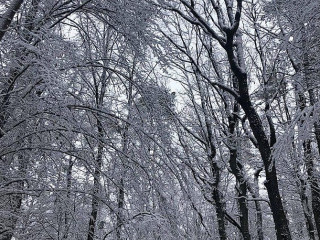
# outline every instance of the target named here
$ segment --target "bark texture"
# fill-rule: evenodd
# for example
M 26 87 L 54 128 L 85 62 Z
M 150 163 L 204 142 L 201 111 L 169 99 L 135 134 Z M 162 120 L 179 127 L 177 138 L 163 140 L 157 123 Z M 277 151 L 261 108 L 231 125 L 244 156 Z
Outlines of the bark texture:
M 4 36 L 14 17 L 14 16 L 19 9 L 23 2 L 23 0 L 12 0 L 12 1 L 9 7 L 5 13 L 0 17 L 0 42 Z

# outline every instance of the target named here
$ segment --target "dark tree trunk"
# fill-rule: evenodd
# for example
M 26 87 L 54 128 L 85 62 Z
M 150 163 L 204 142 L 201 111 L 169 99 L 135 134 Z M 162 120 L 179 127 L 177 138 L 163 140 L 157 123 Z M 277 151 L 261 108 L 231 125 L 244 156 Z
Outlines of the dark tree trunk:
M 251 237 L 249 229 L 249 216 L 247 204 L 247 186 L 246 182 L 238 182 L 238 192 L 239 190 L 238 197 L 238 202 L 240 213 L 240 224 L 242 231 L 242 235 L 244 240 L 249 240 L 252 238 Z
M 123 216 L 124 198 L 124 181 L 122 177 L 120 180 L 120 182 L 118 200 L 118 205 L 117 222 L 117 226 L 116 235 L 118 240 L 122 239 L 121 238 L 121 231 L 123 223 Z
M 9 7 L 5 13 L 0 17 L 0 41 L 1 41 L 11 23 L 14 17 L 14 16 L 19 9 L 21 5 L 23 2 L 23 0 L 12 0 L 12 1 Z
M 274 160 L 271 156 L 271 148 L 260 118 L 258 114 L 252 105 L 252 103 L 249 94 L 247 82 L 247 73 L 240 67 L 234 54 L 233 44 L 233 35 L 229 35 L 225 48 L 227 52 L 229 62 L 232 70 L 238 81 L 239 91 L 239 97 L 238 101 L 247 116 L 251 129 L 257 141 L 260 154 L 263 161 L 266 174 L 266 179 L 265 186 L 266 186 L 270 202 L 271 209 L 275 226 L 277 238 L 279 240 L 291 240 L 291 236 L 287 219 L 282 202 L 278 184 L 277 173 Z M 240 49 L 242 46 L 238 46 Z
M 315 176 L 314 171 L 314 166 L 313 157 L 311 151 L 311 143 L 309 140 L 305 142 L 304 143 L 305 158 L 307 171 L 308 179 L 309 184 L 310 182 L 311 192 L 311 201 L 312 209 L 315 221 L 315 225 L 317 229 L 318 235 L 320 231 L 320 188 L 318 183 L 318 179 Z
M 225 204 L 223 201 L 223 197 L 220 191 L 219 190 L 219 185 L 217 184 L 215 184 L 212 195 L 215 205 L 216 210 L 216 214 L 218 223 L 218 229 L 220 240 L 227 240 L 226 228 L 225 219 L 225 213 L 226 209 L 225 208 Z M 216 175 L 215 179 L 220 179 L 220 173 L 216 172 L 215 175 Z
M 234 107 L 233 115 L 228 118 L 229 126 L 228 128 L 230 136 L 230 142 L 229 140 L 230 154 L 229 163 L 232 173 L 236 177 L 237 184 L 236 188 L 238 192 L 238 196 L 237 200 L 240 214 L 240 219 L 241 233 L 244 240 L 250 240 L 251 238 L 249 228 L 249 217 L 247 205 L 247 188 L 248 188 L 246 179 L 244 177 L 242 172 L 243 168 L 241 164 L 237 159 L 237 145 L 236 141 L 235 130 L 238 120 L 236 115 L 238 112 L 238 104 L 235 102 Z
M 4 133 L 3 129 L 9 117 L 8 109 L 10 102 L 11 93 L 14 88 L 19 77 L 23 74 L 27 67 L 19 65 L 16 65 L 11 68 L 9 72 L 8 77 L 4 77 L 4 79 L 7 79 L 5 86 L 1 91 L 2 99 L 1 97 L 0 112 L 0 138 L 3 137 Z M 35 25 L 35 17 L 38 11 L 40 0 L 33 0 L 31 4 L 31 9 L 29 10 L 23 25 L 25 29 L 21 35 L 27 43 L 31 43 L 33 36 L 32 31 L 34 31 Z M 18 59 L 23 59 L 29 54 L 24 46 L 21 46 L 20 49 L 18 47 L 15 51 L 15 57 Z M 21 5 L 17 6 L 18 2 L 23 2 L 21 1 L 14 0 L 12 4 L 19 8 Z M 0 23 L 0 36 L 1 34 L 1 21 Z M 13 7 L 11 6 L 8 12 Z M 1 37 L 0 40 L 1 42 Z M 15 14 L 15 10 L 14 11 Z
M 102 142 L 104 134 L 103 133 L 103 128 L 100 120 L 98 119 L 97 118 L 98 136 L 98 151 L 97 156 L 95 160 L 95 164 L 94 179 L 93 187 L 92 208 L 89 221 L 89 226 L 87 240 L 93 240 L 95 235 L 95 229 L 98 212 L 99 206 L 100 185 L 100 181 L 102 162 L 103 148 L 103 144 Z
M 260 200 L 257 200 L 255 201 L 256 215 L 257 232 L 258 238 L 260 240 L 264 240 L 263 226 L 263 222 L 261 205 L 259 201 Z M 262 168 L 259 168 L 255 171 L 254 176 L 254 184 L 253 188 L 249 188 L 253 197 L 254 198 L 258 199 L 260 196 L 259 189 L 259 177 L 260 173 L 262 170 Z
M 240 34 L 238 30 L 241 18 L 242 4 L 243 0 L 237 0 L 237 10 L 235 15 L 233 15 L 231 2 L 226 2 L 228 15 L 231 27 L 224 26 L 224 19 L 221 13 L 222 10 L 219 4 L 217 4 L 213 1 L 211 1 L 217 13 L 217 17 L 224 37 L 220 37 L 210 26 L 210 25 L 197 11 L 192 0 L 190 5 L 187 1 L 182 1 L 182 4 L 189 10 L 192 15 L 198 22 L 188 18 L 183 14 L 179 12 L 179 14 L 192 24 L 200 26 L 206 33 L 211 35 L 212 38 L 218 41 L 220 45 L 224 48 L 227 54 L 230 67 L 237 80 L 239 89 L 234 89 L 238 94 L 240 96 L 236 96 L 238 102 L 244 111 L 249 121 L 252 132 L 257 141 L 260 154 L 263 161 L 266 174 L 266 186 L 270 202 L 271 209 L 273 216 L 277 238 L 279 240 L 291 240 L 291 236 L 288 221 L 283 206 L 279 189 L 276 169 L 274 161 L 271 157 L 271 148 L 261 120 L 257 112 L 253 106 L 249 95 L 247 79 L 247 74 L 244 65 L 244 58 L 241 40 L 238 35 L 236 41 L 235 40 L 236 35 Z

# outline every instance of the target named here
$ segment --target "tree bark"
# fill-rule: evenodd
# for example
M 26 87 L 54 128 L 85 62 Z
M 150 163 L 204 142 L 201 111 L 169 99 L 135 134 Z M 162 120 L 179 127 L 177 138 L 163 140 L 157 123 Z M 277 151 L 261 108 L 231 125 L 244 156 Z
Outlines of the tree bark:
M 63 239 L 68 239 L 68 234 L 70 226 L 70 221 L 71 195 L 71 187 L 72 181 L 71 183 L 72 177 L 72 170 L 74 162 L 72 161 L 71 156 L 68 163 L 68 166 L 66 176 L 66 185 L 67 191 L 66 198 L 68 205 L 69 206 L 65 209 L 64 224 L 64 232 Z
M 89 226 L 87 240 L 93 240 L 95 235 L 95 229 L 98 212 L 99 207 L 100 181 L 102 163 L 103 149 L 103 144 L 102 142 L 104 134 L 103 133 L 103 129 L 101 121 L 100 121 L 98 117 L 97 121 L 98 135 L 98 151 L 97 156 L 95 160 L 95 168 L 93 178 L 94 176 L 93 191 L 92 204 L 92 208 L 89 221 Z
M 1 41 L 8 29 L 14 17 L 14 16 L 19 9 L 23 2 L 23 0 L 12 0 L 12 1 L 9 7 L 5 13 L 0 17 L 0 43 Z
M 4 203 L 4 207 L 2 210 L 10 212 L 8 213 L 2 213 L 0 221 L 1 225 L 0 226 L 0 234 L 1 240 L 11 240 L 13 236 L 16 225 L 19 219 L 19 214 L 22 203 L 23 198 L 23 194 L 11 194 L 6 196 L 2 196 L 1 199 Z M 27 157 L 19 153 L 18 160 L 19 178 L 24 179 L 26 175 L 27 171 L 28 161 Z M 11 186 L 9 187 L 21 191 L 25 188 L 24 187 L 25 180 L 19 180 L 7 186 Z M 1 237 L 1 233 L 5 233 L 2 235 Z
M 218 223 L 218 228 L 219 236 L 221 240 L 227 240 L 226 228 L 225 223 L 225 205 L 223 201 L 222 200 L 223 198 L 221 192 L 220 192 L 217 183 L 213 190 L 213 197 L 216 207 L 216 212 Z M 219 179 L 220 177 L 220 173 L 216 172 L 217 173 L 213 173 L 216 175 L 216 179 Z
M 117 224 L 116 236 L 117 240 L 120 240 L 121 238 L 121 231 L 123 223 L 123 216 L 124 198 L 124 181 L 122 177 L 120 180 L 119 188 L 118 203 Z
M 312 212 L 313 212 L 309 207 L 308 195 L 306 190 L 307 184 L 299 175 L 299 182 L 298 184 L 301 203 L 306 221 L 306 225 L 309 235 L 310 239 L 315 239 L 315 228 L 312 217 Z M 307 169 L 308 181 L 309 183 L 309 178 L 313 176 L 313 159 L 311 145 L 311 141 L 310 139 L 306 139 L 303 143 L 304 159 Z M 295 86 L 295 91 L 297 95 L 297 105 L 300 109 L 302 112 L 306 107 L 306 98 L 304 94 L 298 87 L 299 86 Z M 295 148 L 294 143 L 293 146 Z M 312 192 L 311 190 L 311 194 L 312 196 Z M 303 122 L 300 123 L 303 124 Z
M 255 201 L 256 213 L 257 232 L 258 238 L 260 240 L 264 240 L 263 225 L 262 209 L 261 206 L 260 202 L 257 200 Z M 262 168 L 259 168 L 255 171 L 254 176 L 254 184 L 253 188 L 251 192 L 252 196 L 257 199 L 260 198 L 259 187 L 259 177 L 260 173 L 262 170 Z M 249 189 L 250 191 L 250 188 Z
M 306 182 L 301 179 L 299 179 L 299 183 L 298 183 L 300 192 L 299 192 L 301 203 L 303 210 L 306 222 L 306 226 L 308 231 L 309 237 L 311 240 L 315 240 L 316 239 L 315 234 L 316 229 L 315 228 L 312 217 L 312 211 L 309 206 L 310 203 L 309 202 L 308 198 L 307 189 L 306 191 L 307 186 Z
M 240 219 L 241 233 L 244 240 L 250 240 L 251 238 L 249 227 L 249 215 L 247 205 L 247 181 L 244 177 L 242 172 L 243 168 L 241 164 L 237 159 L 237 143 L 235 139 L 235 130 L 238 120 L 237 115 L 234 115 L 238 113 L 238 104 L 234 103 L 233 115 L 228 118 L 229 125 L 228 128 L 230 136 L 230 140 L 229 142 L 230 146 L 230 151 L 229 164 L 232 172 L 236 179 L 237 183 L 236 190 L 238 191 L 238 195 L 237 199 L 240 215 Z
M 0 234 L 3 234 L 3 239 L 8 240 L 12 238 L 14 230 L 18 221 L 23 198 L 23 194 L 14 194 L 7 196 L 1 196 L 0 200 L 3 204 L 3 208 L 8 212 L 0 215 Z M 8 108 L 10 104 L 11 91 L 14 89 L 16 80 L 22 75 L 25 70 L 22 66 L 15 66 L 10 69 L 5 87 L 1 92 L 2 97 L 0 105 L 0 139 L 4 136 L 5 132 L 3 130 L 10 116 L 8 112 Z M 19 178 L 22 179 L 6 186 L 6 181 L 10 181 L 10 164 L 11 164 L 5 156 L 0 159 L 1 163 L 1 170 L 5 170 L 0 174 L 2 175 L 0 181 L 1 185 L 23 191 L 25 183 L 25 178 L 27 171 L 29 158 L 25 153 L 18 153 L 18 162 Z M 11 22 L 14 15 L 21 5 L 23 1 L 18 1 L 14 0 L 11 4 L 9 8 L 0 19 L 0 42 Z M 29 43 L 32 39 L 32 34 L 29 33 L 34 30 L 34 17 L 38 10 L 38 2 L 41 0 L 34 0 L 31 5 L 32 7 L 27 13 L 24 25 L 28 30 L 30 32 L 24 32 L 22 35 Z M 23 46 L 21 50 L 17 50 L 15 57 L 22 59 L 27 54 Z M 23 142 L 18 143 L 23 145 Z
M 263 161 L 266 174 L 266 181 L 265 183 L 270 201 L 270 205 L 274 220 L 277 238 L 279 240 L 291 240 L 291 236 L 287 219 L 282 202 L 278 184 L 277 173 L 274 160 L 271 155 L 271 148 L 260 118 L 253 106 L 249 94 L 247 80 L 247 74 L 239 65 L 234 54 L 233 45 L 234 44 L 233 39 L 234 35 L 229 33 L 225 47 L 230 65 L 232 71 L 237 78 L 239 87 L 239 97 L 238 101 L 246 115 L 253 133 L 257 141 L 260 154 Z M 237 49 L 241 49 L 243 47 L 238 43 Z M 241 58 L 238 53 L 238 58 Z
M 313 160 L 311 149 L 311 144 L 306 144 L 304 146 L 306 153 L 306 163 L 308 178 L 311 187 L 312 209 L 315 221 L 315 225 L 319 236 L 320 234 L 320 187 L 317 179 L 315 175 L 314 158 Z M 303 62 L 304 77 L 308 91 L 309 98 L 311 107 L 315 105 L 317 100 L 314 92 L 313 85 L 311 82 L 310 64 L 309 55 L 309 51 L 307 45 L 307 36 L 304 26 L 303 28 L 303 34 L 304 36 L 302 40 Z M 314 122 L 314 131 L 318 149 L 320 155 L 320 126 L 318 122 Z
M 240 40 L 237 35 L 241 18 L 242 4 L 243 0 L 237 0 L 237 9 L 235 14 L 233 17 L 232 5 L 232 1 L 227 1 L 225 2 L 230 23 L 230 27 L 225 24 L 225 19 L 221 13 L 222 9 L 220 5 L 213 1 L 211 3 L 217 14 L 218 24 L 222 33 L 222 37 L 210 26 L 211 24 L 203 18 L 199 12 L 195 9 L 195 5 L 193 1 L 189 2 L 183 0 L 181 2 L 193 17 L 191 19 L 178 9 L 172 9 L 190 23 L 203 29 L 203 31 L 217 41 L 226 51 L 230 67 L 238 82 L 239 90 L 236 99 L 244 111 L 249 121 L 252 132 L 257 141 L 260 154 L 263 161 L 266 174 L 266 183 L 265 183 L 270 201 L 271 210 L 273 214 L 273 218 L 275 225 L 277 240 L 291 240 L 291 236 L 288 221 L 282 202 L 278 184 L 277 173 L 274 160 L 271 155 L 271 148 L 261 120 L 257 112 L 253 106 L 249 95 L 247 79 L 247 74 L 244 67 L 244 58 L 241 38 Z M 233 40 L 237 37 L 236 41 Z

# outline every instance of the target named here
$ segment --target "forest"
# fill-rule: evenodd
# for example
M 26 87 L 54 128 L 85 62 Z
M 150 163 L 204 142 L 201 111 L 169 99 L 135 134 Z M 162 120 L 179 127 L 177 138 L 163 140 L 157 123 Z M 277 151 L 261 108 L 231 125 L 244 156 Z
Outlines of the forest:
M 0 0 L 0 240 L 243 240 L 320 240 L 320 0 Z

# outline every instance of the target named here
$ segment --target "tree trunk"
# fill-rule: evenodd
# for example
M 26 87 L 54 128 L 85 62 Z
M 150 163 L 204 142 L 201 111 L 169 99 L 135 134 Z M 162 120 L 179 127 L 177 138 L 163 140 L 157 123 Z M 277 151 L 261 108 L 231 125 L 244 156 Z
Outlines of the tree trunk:
M 309 140 L 305 142 L 304 143 L 305 158 L 307 171 L 308 179 L 309 184 L 310 182 L 311 192 L 311 201 L 312 209 L 315 221 L 315 225 L 317 229 L 318 235 L 320 231 L 320 190 L 319 185 L 314 173 L 314 166 L 313 157 L 311 151 L 311 143 Z
M 257 229 L 258 239 L 260 240 L 264 240 L 263 228 L 263 224 L 262 211 L 261 206 L 259 200 L 257 200 L 255 201 L 256 213 L 256 217 Z M 260 197 L 259 188 L 259 180 L 258 180 L 260 172 L 262 171 L 262 168 L 260 168 L 256 170 L 254 176 L 254 186 L 252 190 L 252 196 L 257 199 Z
M 124 198 L 124 181 L 122 177 L 120 180 L 120 182 L 118 200 L 118 205 L 117 222 L 117 228 L 116 232 L 117 240 L 120 240 L 121 238 L 121 231 L 123 223 L 123 216 Z
M 2 234 L 4 240 L 11 239 L 18 220 L 18 215 L 22 204 L 23 194 L 11 194 L 13 195 L 1 196 L 0 201 L 3 205 L 3 209 L 8 212 L 4 214 L 0 214 L 0 234 Z M 0 107 L 0 139 L 4 136 L 5 132 L 3 130 L 10 116 L 8 109 L 10 103 L 11 91 L 14 89 L 16 80 L 24 73 L 22 66 L 13 66 L 9 71 L 8 77 L 3 77 L 8 79 L 4 88 L 1 92 L 2 97 Z M 11 164 L 5 156 L 0 158 L 1 164 L 1 172 L 0 185 L 7 187 L 14 188 L 19 191 L 23 191 L 24 187 L 26 173 L 28 166 L 29 157 L 19 152 L 18 159 L 19 178 L 24 180 L 18 181 L 8 185 L 5 183 L 11 181 L 10 177 L 11 173 L 10 172 Z M 13 0 L 9 8 L 1 18 L 0 25 L 0 42 L 12 20 L 13 16 L 20 7 L 23 1 Z M 32 34 L 29 33 L 34 30 L 34 17 L 38 10 L 38 4 L 40 0 L 34 0 L 31 5 L 32 7 L 27 14 L 23 24 L 28 30 L 28 32 L 24 32 L 22 35 L 29 44 L 32 40 Z M 15 58 L 22 59 L 27 54 L 25 47 L 22 46 L 21 49 L 16 51 Z M 23 144 L 23 141 L 18 144 Z
M 221 240 L 227 240 L 226 226 L 225 222 L 226 218 L 225 215 L 226 211 L 223 196 L 219 188 L 220 182 L 221 181 L 220 174 L 220 168 L 217 163 L 215 159 L 216 155 L 216 148 L 214 144 L 212 129 L 212 125 L 210 120 L 208 117 L 209 115 L 206 103 L 205 95 L 202 84 L 200 80 L 199 72 L 197 70 L 195 66 L 193 66 L 193 70 L 196 78 L 200 96 L 202 110 L 204 114 L 205 127 L 204 132 L 206 132 L 206 145 L 207 157 L 210 164 L 213 181 L 212 188 L 212 197 L 215 204 L 217 218 L 218 224 L 218 229 L 219 235 Z
M 95 160 L 95 169 L 93 177 L 94 177 L 93 190 L 92 204 L 92 208 L 89 221 L 89 228 L 88 233 L 87 240 L 93 240 L 95 235 L 95 227 L 98 213 L 100 192 L 100 181 L 102 162 L 103 148 L 103 144 L 102 142 L 104 134 L 103 133 L 103 129 L 101 121 L 97 118 L 98 138 L 98 151 L 97 156 Z
M 311 240 L 315 240 L 316 239 L 315 234 L 315 228 L 312 217 L 312 212 L 309 206 L 309 203 L 308 196 L 306 188 L 307 186 L 306 182 L 301 179 L 298 180 L 300 180 L 298 184 L 299 184 L 300 192 L 299 192 L 301 203 L 303 210 L 306 222 L 306 226 L 308 231 L 309 237 Z
M 219 189 L 219 184 L 215 184 L 212 194 L 213 199 L 215 204 L 217 220 L 218 222 L 218 229 L 220 240 L 227 240 L 226 228 L 225 219 L 225 211 L 226 213 L 225 204 L 223 201 L 223 197 Z M 212 174 L 216 175 L 215 176 L 216 182 L 218 178 L 219 182 L 220 180 L 220 173 L 218 172 L 216 172 Z
M 23 2 L 23 0 L 12 0 L 12 1 L 9 7 L 5 13 L 0 17 L 0 43 L 2 39 L 11 23 L 14 17 L 14 16 L 19 9 L 21 5 Z
M 13 236 L 16 225 L 19 219 L 19 214 L 22 203 L 23 197 L 23 193 L 15 194 L 10 194 L 6 196 L 1 197 L 1 199 L 5 205 L 2 211 L 7 211 L 10 213 L 2 213 L 0 221 L 1 225 L 0 226 L 0 234 L 1 240 L 10 240 Z M 27 167 L 28 165 L 26 156 L 19 154 L 18 159 L 19 178 L 24 180 L 15 181 L 6 187 L 12 188 L 18 191 L 23 191 L 24 187 L 25 178 L 27 171 Z M 2 232 L 4 234 L 1 236 Z
M 129 130 L 130 124 L 129 124 L 131 117 L 131 113 L 133 101 L 133 75 L 135 67 L 135 62 L 133 65 L 129 82 L 128 91 L 128 109 L 127 122 L 125 126 L 122 141 L 122 150 L 124 157 L 125 161 L 127 158 L 126 154 L 127 156 L 129 145 Z M 117 226 L 116 235 L 117 239 L 120 240 L 121 238 L 121 232 L 123 224 L 124 219 L 123 212 L 125 197 L 125 188 L 124 183 L 125 169 L 123 170 L 123 174 L 121 177 L 119 185 L 118 202 Z
M 309 203 L 307 189 L 307 184 L 302 178 L 300 175 L 300 171 L 298 168 L 296 171 L 298 175 L 297 186 L 299 189 L 299 193 L 300 199 L 306 222 L 306 225 L 310 239 L 315 239 L 315 227 L 313 221 L 312 215 L 312 211 L 309 206 Z M 296 83 L 295 87 L 296 99 L 296 103 L 299 108 L 302 112 L 306 107 L 306 98 L 303 92 Z M 306 165 L 308 171 L 308 167 L 310 160 L 310 158 L 312 158 L 311 151 L 311 143 L 310 139 L 303 140 L 304 161 Z M 296 150 L 295 144 L 293 141 L 292 146 L 294 150 L 295 152 Z M 292 64 L 293 63 L 293 59 L 291 59 Z M 296 68 L 295 68 L 297 73 L 298 69 Z M 303 124 L 303 121 L 300 123 Z
M 247 82 L 247 74 L 239 65 L 233 49 L 233 35 L 229 35 L 225 48 L 227 52 L 229 62 L 232 70 L 238 81 L 239 89 L 239 97 L 238 101 L 247 116 L 251 129 L 257 141 L 260 154 L 263 161 L 266 174 L 266 179 L 265 186 L 266 186 L 270 202 L 271 209 L 275 226 L 277 238 L 279 240 L 291 240 L 291 236 L 287 218 L 283 206 L 279 189 L 276 169 L 274 160 L 271 156 L 271 148 L 260 118 L 258 114 L 252 105 L 252 103 L 249 94 Z M 237 48 L 241 49 L 242 45 L 238 45 Z M 241 55 L 237 57 L 241 58 Z
M 68 237 L 68 233 L 70 226 L 70 221 L 71 203 L 71 189 L 72 171 L 73 165 L 74 163 L 70 157 L 69 161 L 68 166 L 66 177 L 67 187 L 66 185 L 67 191 L 66 198 L 68 205 L 66 209 L 65 208 L 64 225 L 64 232 L 63 239 L 67 239 Z
M 230 147 L 230 151 L 229 164 L 232 172 L 236 179 L 237 183 L 236 187 L 238 194 L 237 200 L 240 214 L 240 219 L 241 233 L 244 240 L 250 240 L 251 238 L 249 228 L 249 217 L 247 205 L 247 181 L 244 177 L 242 172 L 243 168 L 241 164 L 237 159 L 237 143 L 235 139 L 235 130 L 237 123 L 238 119 L 235 115 L 238 111 L 238 104 L 235 102 L 234 107 L 233 115 L 228 118 L 229 125 L 228 128 L 230 136 L 229 147 Z
M 315 175 L 316 168 L 315 170 L 311 149 L 311 144 L 305 146 L 307 153 L 306 165 L 307 169 L 308 178 L 311 188 L 312 208 L 314 216 L 316 228 L 319 236 L 320 234 L 320 190 L 318 180 Z M 314 92 L 313 85 L 311 82 L 309 52 L 307 45 L 307 38 L 305 29 L 302 27 L 304 36 L 302 40 L 303 60 L 304 75 L 306 84 L 308 91 L 310 103 L 311 107 L 315 105 L 317 100 Z M 318 122 L 314 122 L 314 127 L 316 140 L 319 154 L 320 154 L 320 127 Z

